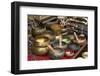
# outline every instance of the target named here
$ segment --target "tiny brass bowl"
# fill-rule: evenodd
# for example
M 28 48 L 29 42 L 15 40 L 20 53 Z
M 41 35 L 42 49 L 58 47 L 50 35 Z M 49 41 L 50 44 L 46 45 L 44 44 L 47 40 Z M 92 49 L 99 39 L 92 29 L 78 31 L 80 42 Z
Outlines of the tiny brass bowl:
M 50 41 L 48 37 L 42 36 L 38 36 L 35 38 L 34 45 L 35 46 L 47 46 L 48 45 Z
M 38 55 L 44 55 L 48 53 L 48 47 L 35 47 L 33 46 L 32 50 L 33 54 Z

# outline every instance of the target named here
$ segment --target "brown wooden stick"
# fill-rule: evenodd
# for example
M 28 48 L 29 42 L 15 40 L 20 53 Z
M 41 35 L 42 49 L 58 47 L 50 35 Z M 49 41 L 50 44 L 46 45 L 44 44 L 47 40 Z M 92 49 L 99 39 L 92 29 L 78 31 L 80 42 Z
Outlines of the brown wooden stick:
M 80 49 L 72 58 L 73 59 L 75 59 L 83 50 L 86 46 L 87 44 L 87 42 L 84 43 L 84 44 Z
M 74 35 L 77 41 L 79 41 L 79 39 L 75 31 L 74 34 Z
M 62 35 L 60 35 L 59 38 L 59 47 L 62 47 Z
M 55 52 L 54 48 L 50 45 L 48 45 L 48 47 L 54 54 Z
M 80 40 L 77 35 L 75 31 L 74 34 L 74 35 L 78 44 L 84 43 L 86 40 L 87 39 Z

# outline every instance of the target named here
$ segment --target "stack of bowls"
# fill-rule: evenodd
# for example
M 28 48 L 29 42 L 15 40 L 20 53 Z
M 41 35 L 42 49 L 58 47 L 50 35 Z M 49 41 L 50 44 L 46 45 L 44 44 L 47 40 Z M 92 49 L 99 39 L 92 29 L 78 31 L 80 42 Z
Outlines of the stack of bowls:
M 32 48 L 33 48 L 33 53 L 37 55 L 44 55 L 48 53 L 48 45 L 50 41 L 48 37 L 42 36 L 36 36 L 34 42 L 34 44 Z

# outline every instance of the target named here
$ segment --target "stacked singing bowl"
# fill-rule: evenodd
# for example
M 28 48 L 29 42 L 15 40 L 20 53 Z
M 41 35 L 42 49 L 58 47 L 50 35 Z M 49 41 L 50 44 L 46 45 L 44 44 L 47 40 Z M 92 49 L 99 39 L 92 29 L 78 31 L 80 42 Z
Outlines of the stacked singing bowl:
M 44 36 L 36 36 L 34 42 L 34 44 L 32 48 L 33 49 L 33 53 L 36 55 L 44 55 L 48 53 L 48 45 L 50 41 L 48 37 Z

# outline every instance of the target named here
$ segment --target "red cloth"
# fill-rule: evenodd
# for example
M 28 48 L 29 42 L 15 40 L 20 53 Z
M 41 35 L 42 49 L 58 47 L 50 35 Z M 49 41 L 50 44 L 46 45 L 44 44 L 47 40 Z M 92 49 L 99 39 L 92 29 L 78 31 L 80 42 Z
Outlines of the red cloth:
M 41 56 L 37 55 L 29 54 L 28 57 L 28 61 L 39 60 L 52 60 L 48 54 L 46 55 Z M 61 59 L 72 59 L 73 56 L 68 56 L 64 55 Z M 78 51 L 67 50 L 69 49 L 65 50 L 66 51 L 74 52 L 74 54 Z

